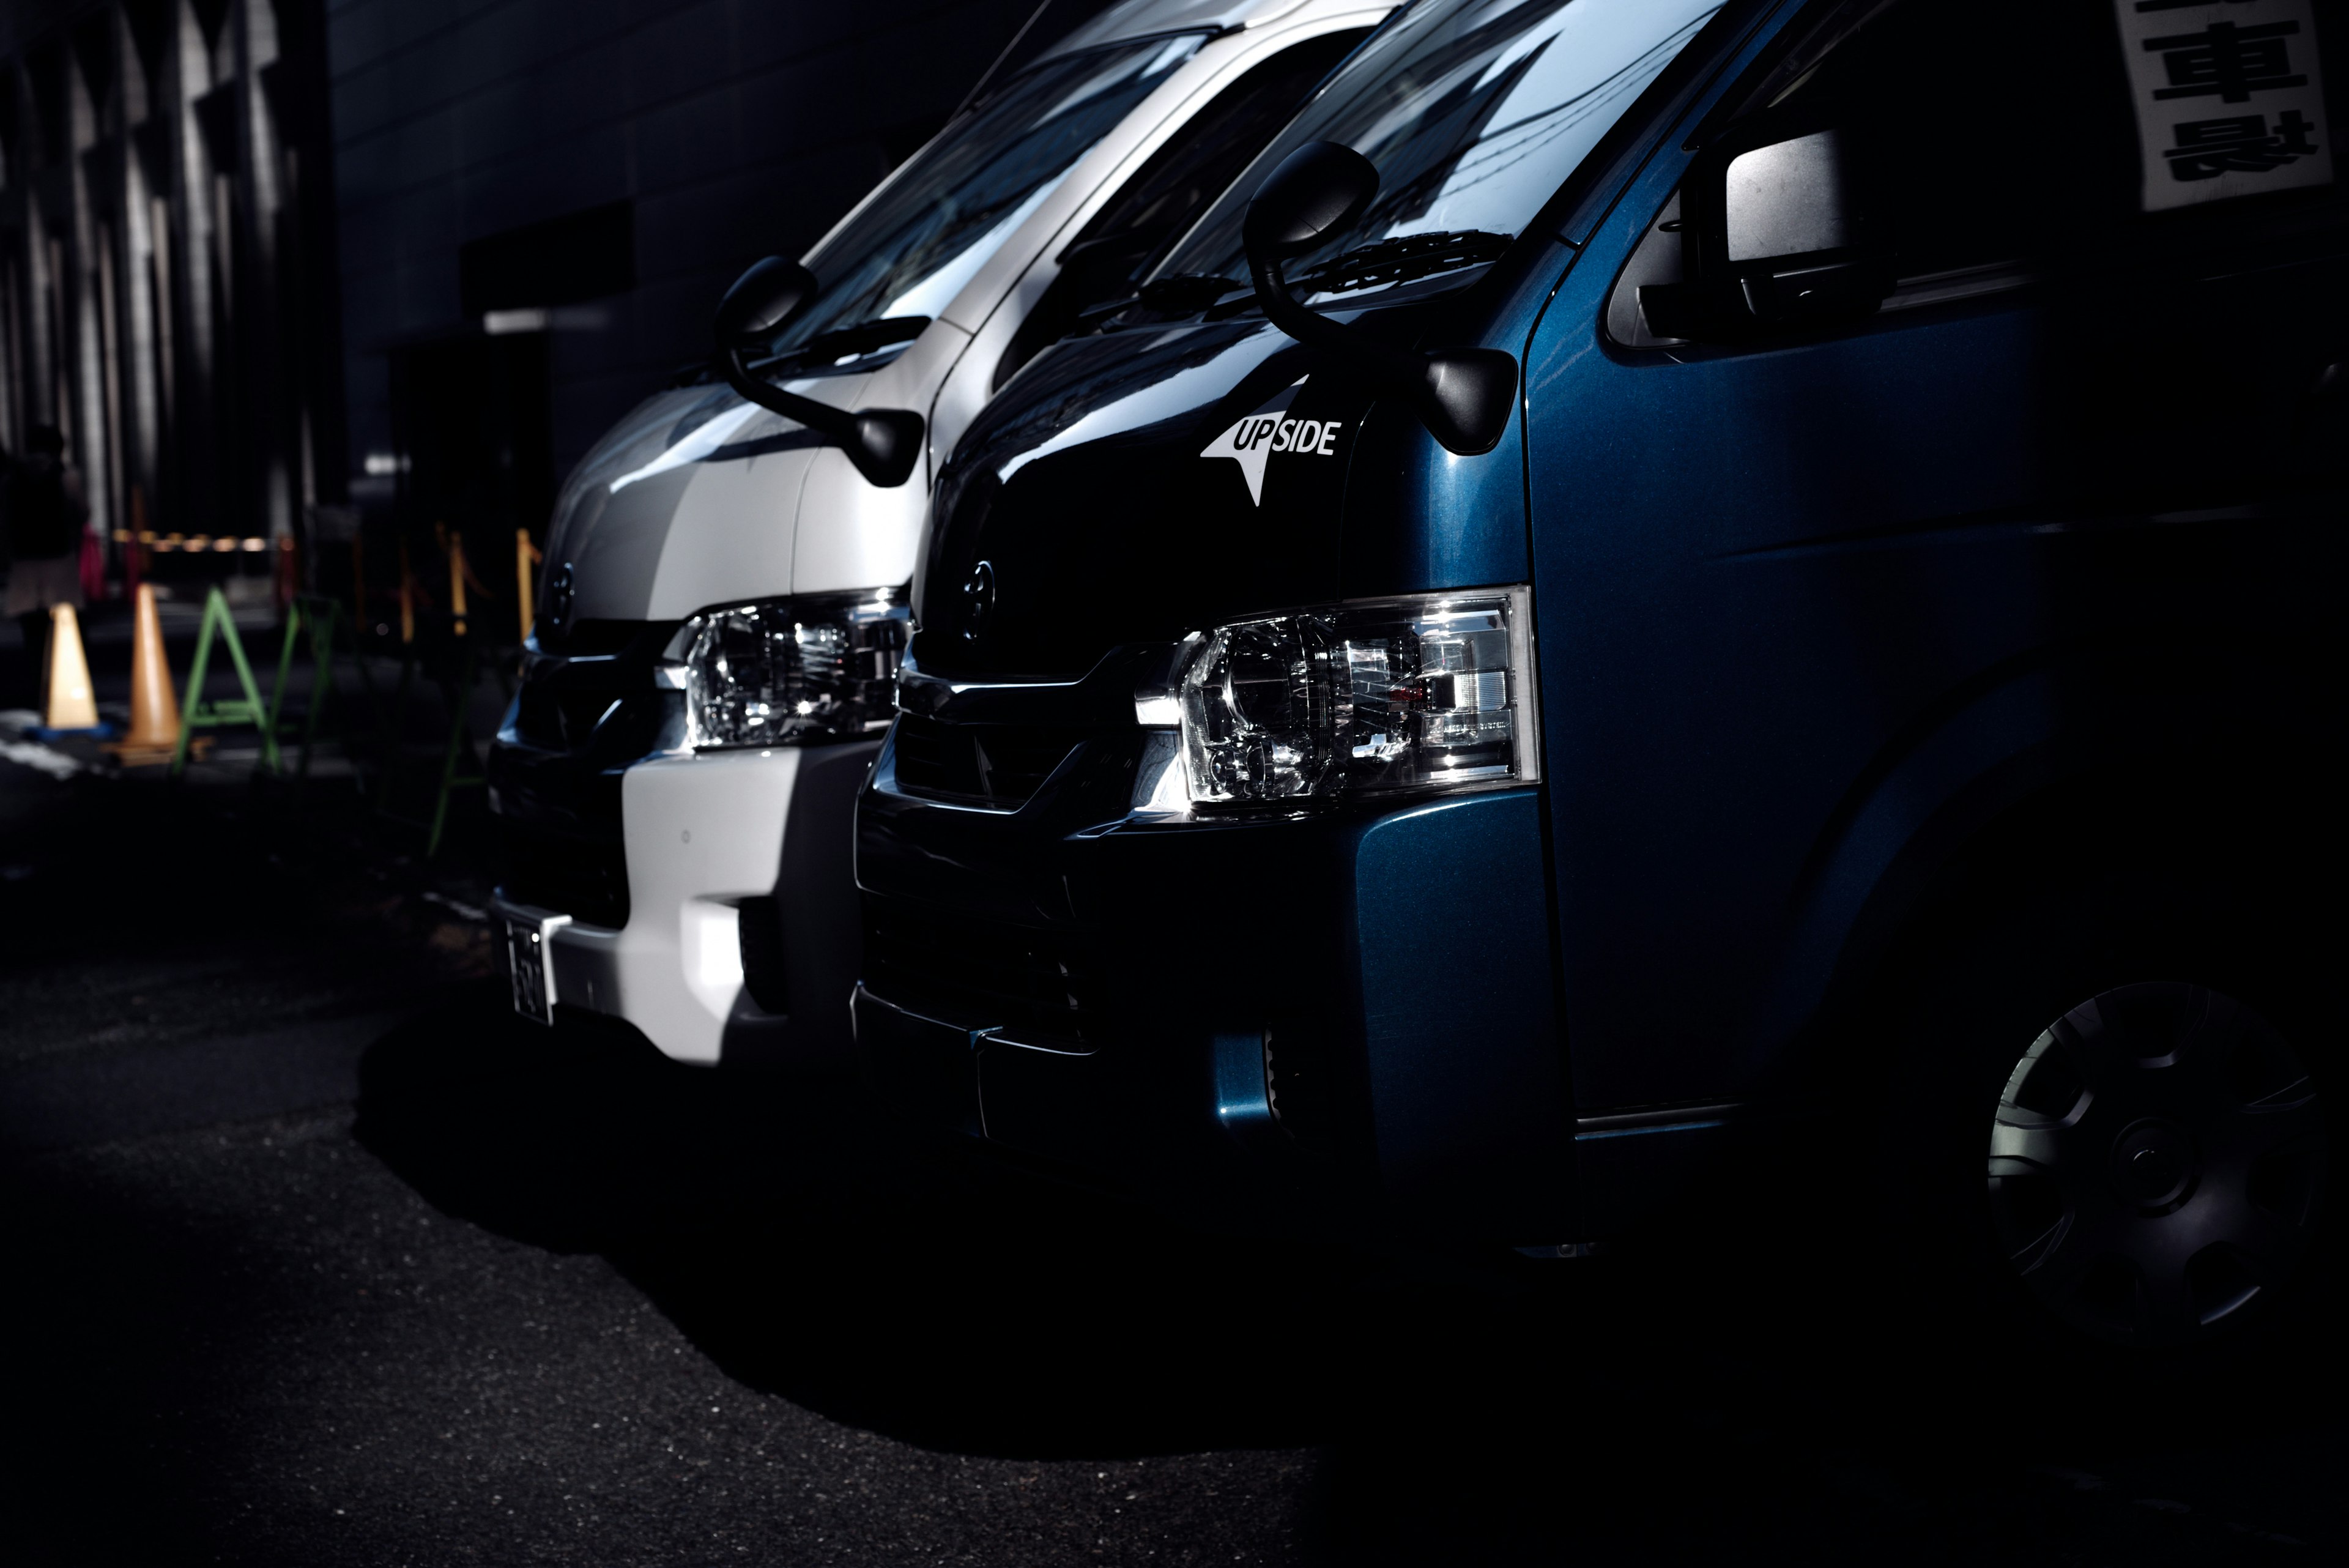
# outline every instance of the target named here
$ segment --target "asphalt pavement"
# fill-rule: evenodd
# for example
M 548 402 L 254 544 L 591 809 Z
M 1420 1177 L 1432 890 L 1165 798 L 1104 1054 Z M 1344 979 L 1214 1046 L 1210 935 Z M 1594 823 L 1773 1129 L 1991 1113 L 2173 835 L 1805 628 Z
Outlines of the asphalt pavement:
M 893 1120 L 849 1083 L 697 1071 L 668 1064 L 621 1032 L 542 1031 L 510 1017 L 491 954 L 477 836 L 435 864 L 329 766 L 300 797 L 231 760 L 179 786 L 89 765 L 89 753 L 12 740 L 0 755 L 0 1561 L 26 1564 L 1398 1563 L 1855 1562 L 2186 1564 L 2338 1560 L 2349 1544 L 2341 1372 L 2327 1359 L 2168 1386 L 1949 1360 L 1859 1322 L 1854 1297 L 1819 1269 L 1857 1211 L 1826 1155 L 1771 1233 L 1682 1251 L 1517 1268 L 1193 1235 L 1117 1199 L 979 1166 Z

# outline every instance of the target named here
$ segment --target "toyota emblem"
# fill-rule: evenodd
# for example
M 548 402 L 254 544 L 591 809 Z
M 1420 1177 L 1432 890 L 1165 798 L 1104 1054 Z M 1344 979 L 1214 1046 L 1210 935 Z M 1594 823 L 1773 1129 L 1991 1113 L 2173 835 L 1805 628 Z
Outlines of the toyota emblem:
M 575 575 L 573 564 L 564 562 L 549 575 L 545 595 L 544 618 L 551 628 L 558 633 L 565 630 L 575 599 Z
M 963 598 L 962 636 L 967 639 L 977 639 L 993 610 L 997 597 L 996 574 L 990 563 L 983 560 L 976 565 L 961 589 Z

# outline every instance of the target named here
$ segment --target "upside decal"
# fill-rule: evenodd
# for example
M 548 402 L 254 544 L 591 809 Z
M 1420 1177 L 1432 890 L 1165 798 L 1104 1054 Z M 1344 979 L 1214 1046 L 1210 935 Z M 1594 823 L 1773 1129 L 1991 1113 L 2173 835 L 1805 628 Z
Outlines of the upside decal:
M 1303 378 L 1218 435 L 1200 455 L 1237 461 L 1254 504 L 1260 506 L 1265 471 L 1269 456 L 1276 452 L 1333 458 L 1346 421 L 1289 419 L 1286 413 L 1303 383 Z

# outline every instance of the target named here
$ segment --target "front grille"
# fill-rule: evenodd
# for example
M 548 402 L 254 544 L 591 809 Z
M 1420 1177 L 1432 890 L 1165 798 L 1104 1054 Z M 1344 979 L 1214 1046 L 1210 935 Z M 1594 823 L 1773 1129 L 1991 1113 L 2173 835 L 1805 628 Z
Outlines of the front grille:
M 519 691 L 513 732 L 523 742 L 544 751 L 572 756 L 597 768 L 624 765 L 660 747 L 666 730 L 682 715 L 682 693 L 652 690 L 621 691 L 565 686 L 546 680 L 525 681 Z
M 664 644 L 678 623 L 607 619 L 583 619 L 565 630 L 542 619 L 533 629 L 533 638 L 542 652 L 564 658 L 617 655 L 645 643 Z
M 615 929 L 626 926 L 629 914 L 629 896 L 625 857 L 621 843 L 548 831 L 508 817 L 504 819 L 506 867 L 500 891 L 511 901 L 567 914 L 586 924 Z
M 681 715 L 681 694 L 656 683 L 655 666 L 676 629 L 677 622 L 584 621 L 559 641 L 543 627 L 525 661 L 511 732 L 518 741 L 537 750 L 580 758 L 596 767 L 620 766 L 658 747 L 671 722 Z
M 515 732 L 528 743 L 551 751 L 569 753 L 582 748 L 598 724 L 623 699 L 613 691 L 568 690 L 540 680 L 524 682 L 520 691 L 515 719 Z
M 897 786 L 906 794 L 1015 809 L 1029 800 L 1081 742 L 1084 732 L 1074 726 L 1030 724 L 952 724 L 926 715 L 904 713 L 897 719 L 895 741 L 895 765 Z
M 1084 1042 L 1089 1021 L 1083 965 L 1069 945 L 1049 933 L 977 919 L 919 916 L 868 899 L 864 968 L 865 988 L 882 999 L 977 1027 L 1006 1027 L 1026 1037 Z

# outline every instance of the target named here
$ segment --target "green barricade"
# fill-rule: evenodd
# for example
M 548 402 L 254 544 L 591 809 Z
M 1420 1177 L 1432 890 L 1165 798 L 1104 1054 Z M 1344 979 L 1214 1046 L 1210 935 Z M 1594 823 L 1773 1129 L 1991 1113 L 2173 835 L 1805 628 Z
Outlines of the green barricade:
M 427 831 L 426 858 L 435 857 L 446 829 L 451 798 L 457 791 L 484 787 L 488 781 L 478 762 L 479 745 L 469 717 L 470 700 L 481 676 L 481 649 L 471 635 L 452 630 L 458 618 L 440 617 L 450 623 L 452 635 L 444 650 L 457 655 L 455 679 L 442 680 L 450 712 L 429 817 L 419 821 L 392 810 L 392 798 L 404 751 L 404 722 L 409 698 L 422 663 L 420 645 L 410 644 L 404 658 L 400 679 L 383 731 L 383 753 L 375 809 L 378 815 L 411 824 Z
M 298 649 L 306 639 L 311 668 L 309 701 L 303 718 L 296 779 L 305 784 L 323 723 L 338 692 L 334 666 L 338 652 L 347 652 L 355 661 L 362 685 L 374 695 L 355 628 L 346 621 L 339 601 L 325 596 L 300 594 L 288 606 L 274 685 L 265 705 L 222 592 L 216 586 L 208 593 L 182 707 L 183 724 L 171 764 L 172 777 L 183 773 L 194 729 L 248 724 L 258 732 L 262 743 L 261 766 L 278 775 L 285 772 L 279 741 L 285 728 L 285 710 Z M 225 649 L 244 695 L 216 702 L 203 699 L 203 686 L 216 642 Z M 346 727 L 337 716 L 337 732 Z
M 288 607 L 275 682 L 269 705 L 268 732 L 274 736 L 283 736 L 285 704 L 293 676 L 297 647 L 306 639 L 311 667 L 310 697 L 302 724 L 301 742 L 295 774 L 298 787 L 305 785 L 323 721 L 339 695 L 334 667 L 338 652 L 347 652 L 355 665 L 361 685 L 380 709 L 355 625 L 347 620 L 340 601 L 326 595 L 296 594 Z M 338 715 L 334 722 L 357 781 L 359 774 L 358 758 L 349 751 L 347 722 Z
M 169 773 L 174 779 L 183 773 L 193 732 L 198 729 L 240 724 L 254 726 L 261 734 L 263 764 L 274 773 L 280 766 L 274 732 L 275 703 L 264 704 L 222 590 L 216 585 L 208 591 L 191 671 L 181 703 L 181 729 Z M 216 702 L 207 701 L 202 692 L 214 641 L 224 644 L 244 696 Z

